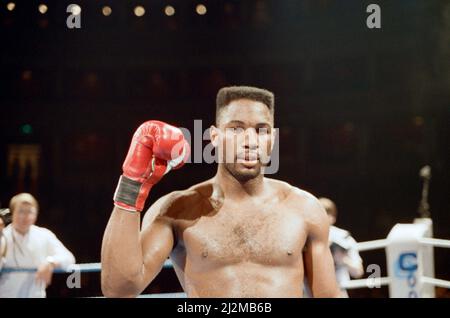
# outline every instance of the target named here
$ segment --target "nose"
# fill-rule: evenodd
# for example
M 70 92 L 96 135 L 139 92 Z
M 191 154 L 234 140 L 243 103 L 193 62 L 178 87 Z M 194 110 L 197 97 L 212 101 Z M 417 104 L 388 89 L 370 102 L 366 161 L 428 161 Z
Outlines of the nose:
M 258 136 L 256 130 L 253 128 L 247 128 L 245 132 L 245 148 L 248 149 L 252 150 L 257 149 L 258 145 Z

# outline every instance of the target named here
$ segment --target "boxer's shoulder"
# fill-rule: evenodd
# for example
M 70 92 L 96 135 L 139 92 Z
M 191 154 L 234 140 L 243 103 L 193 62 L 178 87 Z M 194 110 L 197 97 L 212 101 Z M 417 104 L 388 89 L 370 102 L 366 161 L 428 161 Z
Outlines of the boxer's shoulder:
M 282 186 L 284 192 L 286 197 L 285 200 L 285 204 L 289 207 L 301 214 L 303 218 L 307 221 L 315 222 L 319 221 L 323 221 L 326 216 L 325 212 L 320 204 L 319 200 L 312 194 L 307 191 L 301 189 L 284 182 Z
M 292 189 L 294 187 L 288 183 L 284 181 L 267 177 L 264 177 L 265 181 L 270 185 L 270 187 L 274 189 L 282 195 L 284 194 L 288 195 Z
M 315 196 L 308 192 L 292 185 L 286 182 L 279 180 L 266 178 L 274 189 L 275 189 L 281 198 L 285 199 L 287 203 L 291 203 L 298 206 L 300 204 L 301 206 L 311 204 L 319 204 L 318 200 Z
M 160 214 L 173 219 L 185 218 L 187 213 L 191 214 L 202 213 L 204 205 L 209 202 L 213 192 L 213 184 L 211 180 L 208 180 L 192 186 L 187 189 L 174 191 L 160 198 L 155 204 L 158 204 L 160 209 Z

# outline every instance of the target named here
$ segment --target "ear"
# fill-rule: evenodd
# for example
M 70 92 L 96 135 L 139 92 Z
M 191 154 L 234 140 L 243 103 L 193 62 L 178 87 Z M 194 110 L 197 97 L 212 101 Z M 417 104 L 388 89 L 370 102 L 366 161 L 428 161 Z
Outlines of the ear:
M 210 136 L 210 138 L 211 142 L 214 147 L 217 147 L 219 143 L 220 133 L 220 129 L 219 129 L 213 125 L 212 124 L 209 130 Z

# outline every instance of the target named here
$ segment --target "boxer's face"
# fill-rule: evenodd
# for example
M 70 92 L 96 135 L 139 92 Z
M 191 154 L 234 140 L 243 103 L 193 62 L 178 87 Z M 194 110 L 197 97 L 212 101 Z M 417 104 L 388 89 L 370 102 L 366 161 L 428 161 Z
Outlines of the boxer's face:
M 23 202 L 18 204 L 17 205 L 12 213 L 12 224 L 15 230 L 22 234 L 26 234 L 31 226 L 31 225 L 35 224 L 37 217 L 37 211 L 36 207 L 28 203 Z
M 241 99 L 233 101 L 221 110 L 220 118 L 218 123 L 218 127 L 211 127 L 211 140 L 219 153 L 219 162 L 224 164 L 226 169 L 239 181 L 246 181 L 256 177 L 262 173 L 262 166 L 268 164 L 274 141 L 275 135 L 275 131 L 273 128 L 273 116 L 267 106 L 263 103 L 246 99 Z

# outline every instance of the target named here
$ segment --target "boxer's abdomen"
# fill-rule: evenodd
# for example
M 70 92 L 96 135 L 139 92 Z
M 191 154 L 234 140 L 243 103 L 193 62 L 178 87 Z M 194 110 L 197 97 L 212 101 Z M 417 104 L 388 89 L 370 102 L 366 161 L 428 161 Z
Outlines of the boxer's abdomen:
M 273 267 L 245 262 L 201 272 L 191 272 L 188 263 L 185 274 L 185 284 L 186 292 L 189 297 L 234 297 L 239 298 L 244 297 L 248 298 L 257 297 L 302 297 L 303 275 L 303 267 Z

